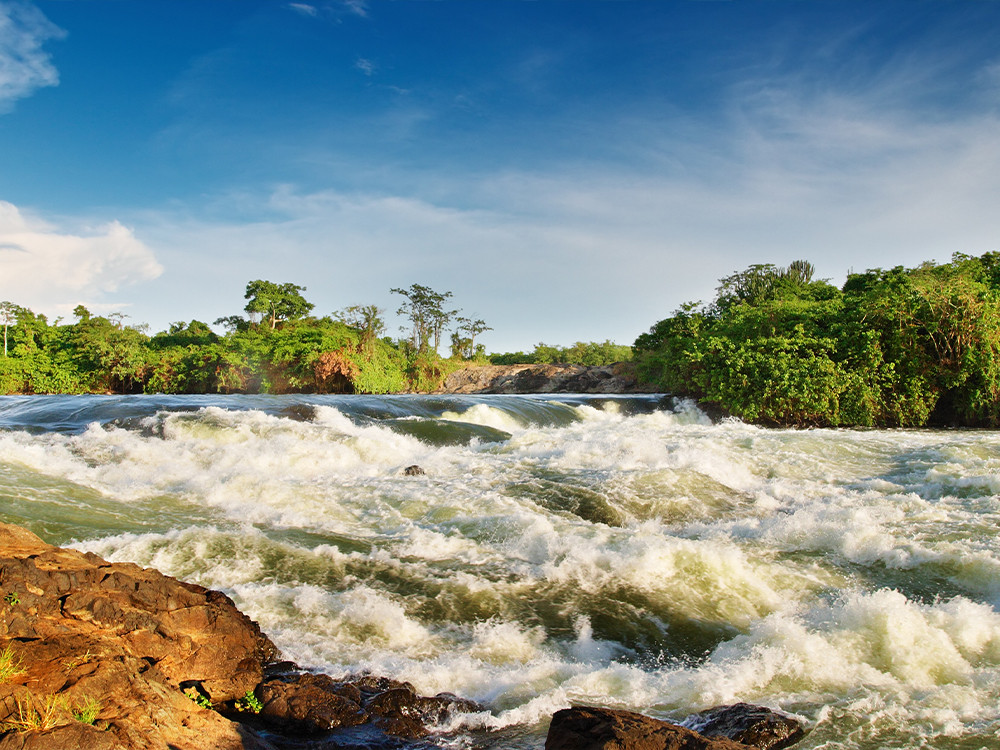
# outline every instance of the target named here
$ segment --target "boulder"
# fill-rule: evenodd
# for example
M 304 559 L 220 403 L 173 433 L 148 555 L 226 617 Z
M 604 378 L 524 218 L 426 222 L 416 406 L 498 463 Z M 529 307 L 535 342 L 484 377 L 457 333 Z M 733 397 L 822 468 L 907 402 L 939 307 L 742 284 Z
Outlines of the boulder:
M 180 750 L 272 748 L 268 742 L 194 701 L 182 691 L 185 687 L 201 696 L 202 703 L 224 701 L 243 695 L 260 681 L 263 663 L 276 657 L 276 648 L 225 595 L 128 564 L 111 564 L 94 555 L 52 547 L 20 527 L 0 524 L 0 650 L 7 650 L 14 669 L 0 685 L 0 748 L 31 748 L 35 750 L 114 747 L 118 750 L 173 747 Z
M 258 690 L 262 708 L 257 718 L 265 728 L 295 735 L 313 735 L 338 729 L 368 725 L 390 736 L 413 738 L 427 736 L 429 726 L 439 725 L 457 713 L 469 713 L 485 710 L 482 706 L 446 693 L 430 697 L 418 695 L 411 684 L 386 678 L 368 675 L 337 681 L 326 675 L 297 672 L 290 672 L 267 678 Z
M 791 717 L 764 707 L 743 703 L 717 707 L 699 713 L 685 720 L 685 725 L 706 736 L 722 736 L 762 750 L 782 750 L 798 742 L 806 734 L 802 723 Z
M 545 744 L 545 750 L 749 750 L 750 746 L 727 739 L 706 737 L 690 729 L 629 711 L 603 708 L 578 706 L 556 712 L 552 719 Z
M 371 747 L 401 747 L 406 744 L 391 737 L 420 738 L 457 712 L 481 712 L 482 707 L 449 694 L 419 696 L 411 684 L 371 675 L 336 680 L 327 675 L 307 673 L 291 662 L 278 662 L 276 646 L 225 595 L 130 564 L 110 563 L 92 554 L 53 547 L 20 527 L 0 524 L 0 750 L 164 750 L 268 750 L 311 747 L 310 734 L 324 747 L 338 747 L 337 732 L 347 733 L 354 744 L 361 735 Z

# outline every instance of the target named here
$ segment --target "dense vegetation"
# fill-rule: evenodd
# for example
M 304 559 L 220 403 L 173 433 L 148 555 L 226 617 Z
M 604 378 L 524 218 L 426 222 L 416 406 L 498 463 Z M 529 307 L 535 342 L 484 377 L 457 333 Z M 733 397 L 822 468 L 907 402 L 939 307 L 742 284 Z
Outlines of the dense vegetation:
M 75 308 L 75 323 L 48 322 L 45 316 L 8 302 L 0 303 L 0 325 L 3 329 L 4 351 L 0 361 L 0 393 L 218 393 L 253 392 L 381 393 L 433 389 L 451 371 L 474 359 L 486 361 L 482 347 L 475 344 L 475 335 L 489 329 L 482 321 L 458 317 L 458 310 L 447 310 L 441 305 L 449 296 L 416 284 L 406 290 L 392 290 L 408 300 L 400 310 L 413 322 L 414 336 L 396 342 L 385 336 L 381 310 L 374 305 L 348 307 L 333 317 L 310 317 L 313 306 L 302 295 L 303 287 L 258 280 L 247 284 L 245 316 L 234 315 L 214 321 L 228 332 L 218 336 L 207 323 L 196 321 L 173 323 L 168 330 L 149 337 L 142 326 L 124 325 L 124 315 L 95 316 L 82 306 Z M 436 352 L 442 334 L 454 322 L 453 357 L 445 359 Z
M 956 254 L 951 262 L 850 274 L 841 289 L 813 277 L 813 266 L 801 260 L 786 268 L 758 264 L 722 280 L 715 301 L 708 305 L 688 304 L 638 338 L 635 345 L 639 376 L 669 392 L 688 395 L 713 404 L 740 418 L 762 424 L 841 426 L 1000 425 L 1000 252 L 976 257 Z
M 489 359 L 492 364 L 503 365 L 528 364 L 572 364 L 592 366 L 609 365 L 632 360 L 633 352 L 631 346 L 617 345 L 610 341 L 602 342 L 578 342 L 569 347 L 552 346 L 542 343 L 537 344 L 532 352 L 515 352 L 489 355 Z

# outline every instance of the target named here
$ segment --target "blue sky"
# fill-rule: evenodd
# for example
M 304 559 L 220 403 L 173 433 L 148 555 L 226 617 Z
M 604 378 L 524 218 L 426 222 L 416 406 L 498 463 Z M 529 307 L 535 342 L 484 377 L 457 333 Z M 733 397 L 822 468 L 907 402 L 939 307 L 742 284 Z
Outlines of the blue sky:
M 234 0 L 0 0 L 0 297 L 56 317 L 83 303 L 96 312 L 122 312 L 156 332 L 176 320 L 212 320 L 243 311 L 245 283 L 257 278 L 303 285 L 320 315 L 357 303 L 384 306 L 395 335 L 397 298 L 388 289 L 418 283 L 453 292 L 455 305 L 495 328 L 482 339 L 492 352 L 607 338 L 626 344 L 685 301 L 711 298 L 719 278 L 755 263 L 811 259 L 822 276 L 840 284 L 846 272 L 1000 249 L 1000 2 L 971 0 L 706 2 L 659 0 L 336 0 L 292 2 Z

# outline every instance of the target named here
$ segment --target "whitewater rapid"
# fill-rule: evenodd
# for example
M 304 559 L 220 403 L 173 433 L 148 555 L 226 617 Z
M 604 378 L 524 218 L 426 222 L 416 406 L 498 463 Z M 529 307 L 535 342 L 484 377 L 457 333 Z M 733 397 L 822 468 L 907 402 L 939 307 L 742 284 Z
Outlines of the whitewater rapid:
M 28 526 L 46 540 L 145 565 L 226 592 L 270 635 L 288 659 L 335 675 L 366 670 L 409 681 L 422 693 L 452 692 L 481 702 L 490 710 L 461 718 L 463 733 L 441 735 L 443 745 L 541 748 L 548 715 L 574 702 L 614 706 L 677 720 L 706 707 L 743 700 L 797 714 L 811 729 L 801 748 L 997 747 L 1000 741 L 1000 433 L 988 431 L 767 430 L 732 421 L 714 424 L 692 404 L 654 397 L 292 397 L 17 397 L 0 400 L 0 519 Z M 415 463 L 427 473 L 406 477 L 401 470 Z

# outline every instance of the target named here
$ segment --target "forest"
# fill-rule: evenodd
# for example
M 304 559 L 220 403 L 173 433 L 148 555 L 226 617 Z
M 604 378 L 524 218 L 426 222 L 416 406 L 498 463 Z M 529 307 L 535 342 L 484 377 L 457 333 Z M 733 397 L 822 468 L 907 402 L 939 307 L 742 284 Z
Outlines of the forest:
M 490 363 L 478 336 L 492 329 L 483 320 L 465 316 L 451 306 L 452 292 L 439 292 L 420 284 L 389 291 L 402 299 L 397 313 L 410 323 L 401 338 L 387 337 L 384 310 L 375 305 L 354 305 L 325 317 L 312 316 L 313 306 L 304 296 L 305 287 L 256 279 L 246 285 L 244 315 L 229 315 L 210 324 L 196 320 L 172 323 L 167 330 L 149 336 L 144 325 L 127 325 L 124 314 L 94 315 L 82 305 L 74 309 L 74 322 L 53 321 L 13 302 L 0 302 L 0 326 L 3 332 L 3 355 L 0 359 L 0 394 L 101 393 L 378 393 L 425 392 L 437 389 L 449 373 L 471 363 Z M 534 352 L 494 355 L 507 360 L 605 365 L 631 354 L 631 347 L 581 342 L 565 348 L 537 344 Z M 438 353 L 446 340 L 451 350 L 447 357 Z
M 722 279 L 712 303 L 687 303 L 635 340 L 635 357 L 640 377 L 667 392 L 689 396 L 744 420 L 765 425 L 877 427 L 958 426 L 1000 426 L 1000 253 L 991 252 L 978 257 L 957 254 L 947 263 L 926 262 L 914 268 L 896 267 L 849 274 L 841 288 L 815 278 L 811 263 L 799 260 L 786 267 L 755 265 Z

